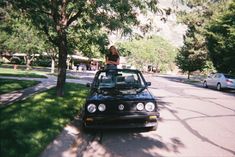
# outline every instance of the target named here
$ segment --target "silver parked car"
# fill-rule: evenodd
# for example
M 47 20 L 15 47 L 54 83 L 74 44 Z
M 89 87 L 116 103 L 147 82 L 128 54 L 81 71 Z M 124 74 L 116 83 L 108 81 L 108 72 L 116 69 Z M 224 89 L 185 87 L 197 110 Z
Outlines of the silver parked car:
M 216 90 L 229 89 L 235 89 L 235 76 L 227 74 L 219 73 L 214 73 L 216 74 L 212 74 L 207 77 L 203 82 L 203 87 L 207 88 L 208 87 L 212 87 L 218 89 Z

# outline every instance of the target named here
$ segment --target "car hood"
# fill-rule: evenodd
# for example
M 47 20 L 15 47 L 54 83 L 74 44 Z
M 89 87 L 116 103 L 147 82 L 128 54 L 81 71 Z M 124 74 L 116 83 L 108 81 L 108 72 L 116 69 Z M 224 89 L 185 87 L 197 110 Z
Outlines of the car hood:
M 154 99 L 154 98 L 151 94 L 147 89 L 146 89 L 141 92 L 136 94 L 132 94 L 118 95 L 111 95 L 109 94 L 105 95 L 100 93 L 94 92 L 89 95 L 87 99 L 90 101 L 98 101 L 115 100 L 147 100 Z

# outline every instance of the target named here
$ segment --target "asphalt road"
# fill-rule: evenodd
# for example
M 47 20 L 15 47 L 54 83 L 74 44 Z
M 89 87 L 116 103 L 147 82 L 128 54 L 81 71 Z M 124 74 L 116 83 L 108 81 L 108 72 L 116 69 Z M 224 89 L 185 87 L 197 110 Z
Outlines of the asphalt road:
M 91 133 L 91 138 L 87 145 L 82 152 L 80 152 L 78 156 L 91 157 L 146 157 L 171 156 L 185 156 L 189 157 L 200 156 L 206 157 L 213 156 L 217 157 L 220 156 L 226 157 L 235 156 L 235 93 L 231 92 L 220 92 L 191 85 L 179 83 L 178 80 L 170 77 L 165 78 L 161 77 L 147 77 L 148 80 L 152 82 L 152 86 L 149 89 L 158 99 L 161 116 L 157 131 L 147 131 L 142 129 L 122 130 L 110 130 Z

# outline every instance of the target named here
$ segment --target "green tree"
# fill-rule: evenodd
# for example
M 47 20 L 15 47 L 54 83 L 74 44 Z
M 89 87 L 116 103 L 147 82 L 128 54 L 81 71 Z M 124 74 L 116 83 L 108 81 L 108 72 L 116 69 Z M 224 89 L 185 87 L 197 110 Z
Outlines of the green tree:
M 75 29 L 73 31 L 74 33 L 69 35 L 73 43 L 77 43 L 74 48 L 77 50 L 78 50 L 85 56 L 90 58 L 95 57 L 101 57 L 106 51 L 106 47 L 107 47 L 109 43 L 107 33 L 104 32 L 104 31 L 97 29 L 93 30 Z
M 20 0 L 22 1 L 14 0 L 7 1 L 12 4 L 15 9 L 23 10 L 23 12 L 26 16 L 30 17 L 35 25 L 46 34 L 50 42 L 54 44 L 58 48 L 59 52 L 58 74 L 57 85 L 57 96 L 64 96 L 64 85 L 66 77 L 66 63 L 68 51 L 68 34 L 71 28 L 75 27 L 79 30 L 84 30 L 86 31 L 99 29 L 110 30 L 123 29 L 125 32 L 130 31 L 129 26 L 138 24 L 137 16 L 136 12 L 139 10 L 144 10 L 148 8 L 154 11 L 157 11 L 156 4 L 157 4 L 157 0 L 144 1 L 140 0 L 113 0 L 107 1 L 99 0 L 93 1 L 95 0 L 75 0 L 71 1 L 67 0 L 49 0 Z
M 10 37 L 9 32 L 11 32 L 11 31 L 8 26 L 9 20 L 9 14 L 7 9 L 9 8 L 5 7 L 7 8 L 1 8 L 0 6 L 0 52 L 3 53 L 1 52 L 5 52 L 7 51 L 7 47 L 5 46 L 8 46 L 4 44 L 5 42 Z
M 207 44 L 208 44 L 206 39 L 207 35 L 207 32 L 206 27 L 210 21 L 212 16 L 217 13 L 221 13 L 225 10 L 226 2 L 227 1 L 221 0 L 216 0 L 218 1 L 210 0 L 190 0 L 186 1 L 187 5 L 191 7 L 193 9 L 192 10 L 188 12 L 178 12 L 178 18 L 179 22 L 182 22 L 187 25 L 189 29 L 185 36 L 184 41 L 184 45 L 181 49 L 180 52 L 177 57 L 177 63 L 182 71 L 187 72 L 188 72 L 189 76 L 191 71 L 192 72 L 196 70 L 211 71 L 214 69 L 210 62 L 211 62 L 211 58 L 208 54 Z
M 177 55 L 176 59 L 176 63 L 180 69 L 184 72 L 187 72 L 188 76 L 188 80 L 190 77 L 190 73 L 197 70 L 201 70 L 200 71 L 205 67 L 207 58 L 207 51 L 202 48 L 205 48 L 204 44 L 205 43 L 200 41 L 204 39 L 202 38 L 201 40 L 201 36 L 195 33 L 195 27 L 193 24 L 188 30 L 185 36 L 184 37 L 184 44 Z
M 37 29 L 32 25 L 31 21 L 26 19 L 23 17 L 18 15 L 18 12 L 16 12 L 9 9 L 11 8 L 6 8 L 6 10 L 0 10 L 2 11 L 0 12 L 5 14 L 3 19 L 1 21 L 0 20 L 1 24 L 0 30 L 2 39 L 0 40 L 1 46 L 1 50 L 4 51 L 16 52 L 25 54 L 24 59 L 25 59 L 26 67 L 27 70 L 31 69 L 30 65 L 34 58 L 36 53 L 38 54 L 38 53 L 42 52 L 43 48 L 43 37 Z M 11 16 L 17 16 L 17 18 L 11 18 Z
M 128 60 L 129 63 L 135 66 L 140 69 L 143 69 L 144 66 L 151 65 L 156 67 L 161 71 L 171 70 L 174 62 L 174 60 L 176 53 L 176 48 L 173 47 L 170 43 L 166 41 L 162 38 L 158 36 L 152 36 L 154 37 L 140 39 L 136 39 L 131 41 L 127 41 L 119 43 L 120 51 L 122 55 L 127 56 Z
M 208 25 L 207 26 L 207 46 L 209 51 L 209 55 L 215 67 L 218 71 L 227 73 L 231 73 L 235 74 L 235 21 L 235 2 L 234 0 L 230 2 L 227 2 L 228 6 L 224 11 L 213 15 L 212 19 Z

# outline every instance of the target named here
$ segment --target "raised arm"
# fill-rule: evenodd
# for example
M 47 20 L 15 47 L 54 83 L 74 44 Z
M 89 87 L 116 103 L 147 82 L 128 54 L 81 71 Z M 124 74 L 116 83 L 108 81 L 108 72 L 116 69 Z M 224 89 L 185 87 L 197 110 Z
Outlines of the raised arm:
M 106 62 L 106 64 L 110 64 L 119 65 L 120 63 L 119 59 L 120 60 L 118 57 L 117 61 L 111 61 L 107 59 Z

